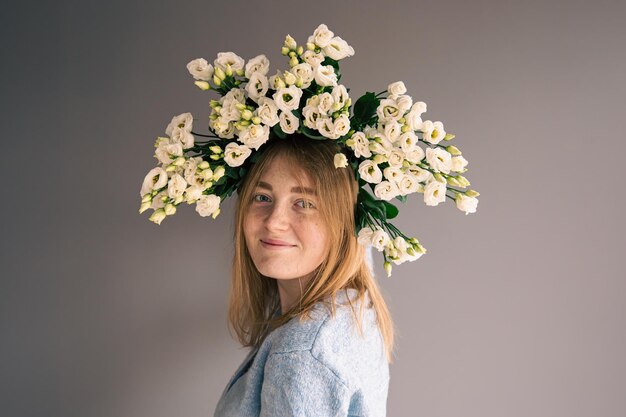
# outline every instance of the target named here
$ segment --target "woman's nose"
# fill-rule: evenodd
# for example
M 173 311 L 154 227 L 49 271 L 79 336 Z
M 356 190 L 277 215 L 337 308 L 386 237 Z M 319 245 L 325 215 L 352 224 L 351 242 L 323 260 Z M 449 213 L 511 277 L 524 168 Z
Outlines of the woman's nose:
M 282 204 L 274 203 L 269 209 L 265 221 L 266 228 L 269 230 L 283 230 L 287 228 L 289 223 L 288 215 L 286 207 Z

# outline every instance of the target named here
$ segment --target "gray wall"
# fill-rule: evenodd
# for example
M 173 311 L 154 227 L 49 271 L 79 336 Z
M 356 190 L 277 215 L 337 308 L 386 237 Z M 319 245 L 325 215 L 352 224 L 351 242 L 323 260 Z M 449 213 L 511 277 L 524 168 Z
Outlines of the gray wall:
M 189 60 L 231 50 L 247 59 L 265 52 L 275 69 L 288 67 L 279 51 L 286 33 L 302 42 L 322 21 L 354 47 L 356 55 L 342 63 L 343 81 L 355 96 L 403 79 L 414 99 L 428 102 L 428 118 L 443 121 L 470 162 L 468 176 L 481 195 L 477 214 L 466 216 L 449 203 L 434 210 L 414 199 L 404 206 L 398 224 L 421 240 L 429 251 L 420 261 L 397 267 L 391 279 L 385 278 L 377 255 L 377 273 L 398 327 L 398 352 L 392 370 L 387 413 L 391 416 L 617 417 L 626 415 L 626 286 L 620 258 L 624 253 L 623 175 L 626 54 L 626 3 L 617 1 L 482 1 L 362 2 L 198 2 L 64 1 L 48 4 L 4 5 L 1 19 L 2 83 L 2 272 L 0 295 L 0 414 L 7 416 L 113 417 L 118 416 L 211 416 L 219 395 L 246 352 L 227 334 L 226 313 L 233 212 L 226 207 L 216 221 L 200 218 L 189 205 L 158 227 L 137 213 L 141 180 L 154 163 L 151 146 L 174 114 L 190 111 L 199 119 L 207 116 L 208 96 L 196 89 L 184 66 Z

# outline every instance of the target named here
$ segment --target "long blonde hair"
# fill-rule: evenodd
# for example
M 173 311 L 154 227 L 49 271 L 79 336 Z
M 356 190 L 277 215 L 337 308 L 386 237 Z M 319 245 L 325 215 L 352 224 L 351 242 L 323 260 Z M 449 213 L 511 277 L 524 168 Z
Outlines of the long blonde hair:
M 240 343 L 247 347 L 258 347 L 271 331 L 295 317 L 306 318 L 316 303 L 323 302 L 330 305 L 333 317 L 335 313 L 335 295 L 340 290 L 352 288 L 357 290 L 354 301 L 360 303 L 360 313 L 358 318 L 352 305 L 352 311 L 360 333 L 362 333 L 361 321 L 364 307 L 371 307 L 375 309 L 378 324 L 384 343 L 388 362 L 393 363 L 392 355 L 394 348 L 394 325 L 381 292 L 365 260 L 365 248 L 359 244 L 355 235 L 355 209 L 357 200 L 358 186 L 351 169 L 337 169 L 334 165 L 334 156 L 338 151 L 338 145 L 329 140 L 317 141 L 298 135 L 291 135 L 284 139 L 276 139 L 264 145 L 264 151 L 248 173 L 238 191 L 234 230 L 234 252 L 231 288 L 228 311 L 228 324 L 235 332 Z M 318 208 L 326 224 L 329 236 L 328 254 L 304 289 L 300 301 L 283 314 L 273 317 L 281 305 L 276 280 L 262 275 L 257 270 L 247 249 L 243 228 L 246 212 L 252 198 L 252 194 L 264 171 L 278 156 L 285 157 L 301 170 L 301 175 L 309 176 L 318 194 Z M 366 290 L 370 300 L 370 305 L 364 306 L 364 299 Z M 332 300 L 326 303 L 327 296 Z

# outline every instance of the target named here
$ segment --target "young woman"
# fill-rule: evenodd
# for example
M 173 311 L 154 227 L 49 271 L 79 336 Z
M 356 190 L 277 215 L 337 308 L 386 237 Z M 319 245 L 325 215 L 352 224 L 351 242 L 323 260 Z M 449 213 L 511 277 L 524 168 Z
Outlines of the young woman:
M 223 391 L 215 412 L 215 417 L 238 416 L 385 416 L 390 364 L 392 360 L 394 330 L 386 304 L 365 260 L 365 248 L 356 241 L 354 216 L 358 187 L 351 169 L 335 168 L 333 159 L 339 148 L 333 141 L 319 141 L 296 135 L 268 142 L 260 158 L 252 167 L 239 191 L 235 225 L 235 250 L 229 309 L 229 323 L 241 344 L 252 349 Z

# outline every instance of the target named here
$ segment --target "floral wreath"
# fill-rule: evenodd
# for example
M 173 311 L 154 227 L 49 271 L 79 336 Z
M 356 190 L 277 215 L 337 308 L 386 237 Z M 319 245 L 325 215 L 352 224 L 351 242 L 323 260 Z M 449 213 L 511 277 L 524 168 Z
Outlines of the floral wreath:
M 189 112 L 174 116 L 165 131 L 167 137 L 157 137 L 155 157 L 161 164 L 149 171 L 142 184 L 140 213 L 152 208 L 150 220 L 157 224 L 175 213 L 177 206 L 183 202 L 194 204 L 200 216 L 217 216 L 220 212 L 220 202 L 238 189 L 250 168 L 263 151 L 263 146 L 268 140 L 281 139 L 297 132 L 311 139 L 336 141 L 341 150 L 333 157 L 336 169 L 349 168 L 354 171 L 359 187 L 355 216 L 359 244 L 372 246 L 383 253 L 385 270 L 390 277 L 392 265 L 418 259 L 426 251 L 416 238 L 409 238 L 388 221 L 398 215 L 398 208 L 390 202 L 394 198 L 404 203 L 410 194 L 422 193 L 425 205 L 436 206 L 450 197 L 465 214 L 476 212 L 478 192 L 467 188 L 471 183 L 463 176 L 468 162 L 456 146 L 440 144 L 454 138 L 439 121 L 421 120 L 427 105 L 421 101 L 413 103 L 402 81 L 395 82 L 379 93 L 367 92 L 353 103 L 345 86 L 340 84 L 339 60 L 354 55 L 354 49 L 322 23 L 308 39 L 305 48 L 287 34 L 281 53 L 289 58 L 290 69 L 268 77 L 269 61 L 265 55 L 259 55 L 246 62 L 233 52 L 220 52 L 212 65 L 202 58 L 194 59 L 186 65 L 200 90 L 213 90 L 220 94 L 220 100 L 210 100 L 209 134 L 202 134 L 192 131 L 193 117 Z

